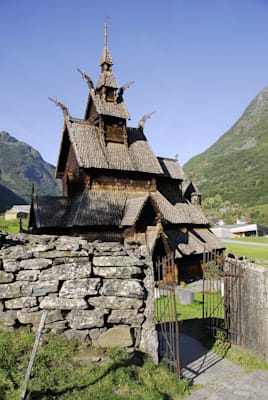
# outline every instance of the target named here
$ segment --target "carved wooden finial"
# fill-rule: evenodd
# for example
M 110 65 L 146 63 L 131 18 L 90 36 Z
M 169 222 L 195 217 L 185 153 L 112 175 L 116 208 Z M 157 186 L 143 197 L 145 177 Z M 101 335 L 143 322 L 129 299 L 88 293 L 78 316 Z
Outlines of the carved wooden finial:
M 117 103 L 119 103 L 123 101 L 123 94 L 126 88 L 128 88 L 135 82 L 133 81 L 129 81 L 127 82 L 119 88 L 119 90 L 117 96 Z
M 144 126 L 147 119 L 151 118 L 151 116 L 156 112 L 154 111 L 152 112 L 151 112 L 143 116 L 142 117 L 139 122 L 139 128 L 144 129 Z
M 54 104 L 62 109 L 64 116 L 69 115 L 69 112 L 67 107 L 61 102 L 56 99 L 54 99 L 50 97 L 49 96 L 49 100 L 53 102 Z
M 122 90 L 124 90 L 130 87 L 134 82 L 135 81 L 128 81 L 123 85 L 122 85 L 120 89 L 122 88 Z
M 95 87 L 94 86 L 92 79 L 87 75 L 87 74 L 82 71 L 77 67 L 77 71 L 81 74 L 82 78 L 86 80 L 90 89 Z

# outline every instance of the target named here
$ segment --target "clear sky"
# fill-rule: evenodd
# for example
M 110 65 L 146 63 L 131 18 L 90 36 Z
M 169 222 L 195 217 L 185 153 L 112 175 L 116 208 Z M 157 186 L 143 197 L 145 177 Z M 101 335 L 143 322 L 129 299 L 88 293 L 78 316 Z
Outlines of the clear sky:
M 77 67 L 84 71 L 96 82 L 100 73 L 99 62 L 103 47 L 103 29 L 106 16 L 110 16 L 108 23 L 108 45 L 114 60 L 113 72 L 120 85 L 130 80 L 136 82 L 125 92 L 124 99 L 131 116 L 128 126 L 137 126 L 141 116 L 152 111 L 156 113 L 146 122 L 145 133 L 157 156 L 173 157 L 177 154 L 182 165 L 192 157 L 205 150 L 233 125 L 253 98 L 268 84 L 268 0 L 85 0 L 0 0 L 0 128 L 37 149 L 46 161 L 56 165 L 63 124 L 63 116 L 61 110 L 48 100 L 49 96 L 62 101 L 68 108 L 72 117 L 83 118 L 88 94 L 88 86 L 77 71 Z

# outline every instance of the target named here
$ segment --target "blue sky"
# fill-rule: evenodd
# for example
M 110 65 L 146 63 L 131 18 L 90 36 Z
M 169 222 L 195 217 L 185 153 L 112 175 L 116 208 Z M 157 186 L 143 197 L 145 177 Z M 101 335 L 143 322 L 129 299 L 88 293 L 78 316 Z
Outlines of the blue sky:
M 38 150 L 46 161 L 56 165 L 63 124 L 63 114 L 47 97 L 56 98 L 66 104 L 72 116 L 83 118 L 89 89 L 77 71 L 77 66 L 84 71 L 96 82 L 100 73 L 99 62 L 103 46 L 103 31 L 105 16 L 110 16 L 108 23 L 108 45 L 114 60 L 113 72 L 120 85 L 130 80 L 136 81 L 125 93 L 125 101 L 131 116 L 128 126 L 137 126 L 141 116 L 152 111 L 156 113 L 146 122 L 145 133 L 155 153 L 160 156 L 173 157 L 177 154 L 182 165 L 192 157 L 202 152 L 217 140 L 241 115 L 250 102 L 268 83 L 268 0 L 130 0 L 0 0 L 0 130 L 5 130 L 18 139 L 26 142 Z

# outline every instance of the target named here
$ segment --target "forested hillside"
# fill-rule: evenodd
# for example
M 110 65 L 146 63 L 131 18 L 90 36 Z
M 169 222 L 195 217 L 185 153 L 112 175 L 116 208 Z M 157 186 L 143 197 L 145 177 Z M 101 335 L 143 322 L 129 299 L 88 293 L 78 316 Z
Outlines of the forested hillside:
M 234 215 L 238 214 L 249 213 L 253 219 L 261 219 L 262 224 L 266 221 L 265 210 L 268 203 L 268 87 L 266 87 L 253 100 L 249 105 L 239 120 L 235 123 L 231 129 L 221 136 L 218 141 L 205 151 L 189 160 L 184 166 L 184 170 L 188 175 L 193 172 L 195 181 L 204 199 L 203 205 L 209 213 L 216 213 L 222 216 L 227 213 Z
M 60 186 L 59 182 L 54 180 L 54 175 L 55 167 L 44 161 L 41 156 L 40 153 L 27 144 L 19 141 L 6 132 L 0 131 L 0 211 L 2 212 L 14 204 L 30 204 L 32 185 L 33 183 L 38 194 L 53 194 L 55 195 L 60 193 Z

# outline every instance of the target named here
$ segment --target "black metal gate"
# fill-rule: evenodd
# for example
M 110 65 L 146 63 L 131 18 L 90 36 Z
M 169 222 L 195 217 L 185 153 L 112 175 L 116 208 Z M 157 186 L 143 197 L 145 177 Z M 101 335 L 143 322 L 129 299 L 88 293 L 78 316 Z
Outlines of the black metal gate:
M 179 377 L 180 375 L 179 339 L 179 327 L 177 306 L 176 297 L 176 291 L 177 283 L 176 278 L 177 274 L 176 265 L 174 261 L 174 254 L 171 253 L 166 256 L 158 260 L 154 263 L 155 281 L 155 299 L 156 321 L 159 344 L 159 356 L 166 359 L 169 369 Z
M 241 264 L 239 260 L 226 257 L 216 253 L 204 253 L 203 274 L 203 325 L 206 331 L 210 332 L 214 337 L 218 336 L 219 332 L 223 332 L 226 340 L 234 344 L 241 345 L 243 339 L 241 325 L 241 305 L 242 271 Z

